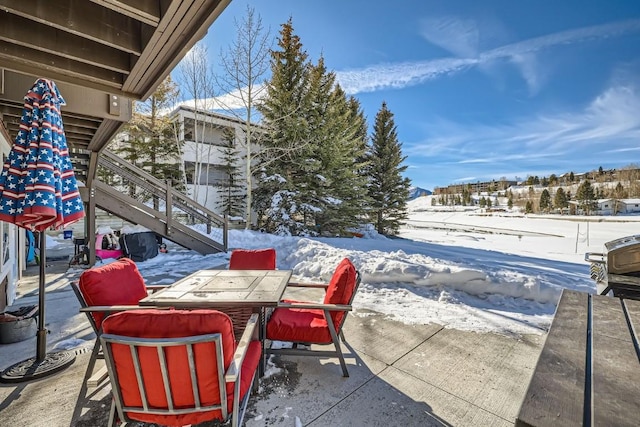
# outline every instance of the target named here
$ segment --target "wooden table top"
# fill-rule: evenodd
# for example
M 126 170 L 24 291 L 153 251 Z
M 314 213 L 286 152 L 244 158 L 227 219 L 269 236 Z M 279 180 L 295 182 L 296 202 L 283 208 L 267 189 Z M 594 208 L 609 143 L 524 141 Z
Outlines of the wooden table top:
M 265 307 L 276 306 L 281 299 L 292 272 L 288 270 L 200 270 L 178 281 L 169 287 L 152 294 L 143 299 L 138 304 L 143 305 L 166 306 L 189 308 L 248 307 Z
M 564 290 L 518 417 L 515 426 L 637 426 L 640 407 L 640 336 L 640 301 L 588 294 L 570 290 Z

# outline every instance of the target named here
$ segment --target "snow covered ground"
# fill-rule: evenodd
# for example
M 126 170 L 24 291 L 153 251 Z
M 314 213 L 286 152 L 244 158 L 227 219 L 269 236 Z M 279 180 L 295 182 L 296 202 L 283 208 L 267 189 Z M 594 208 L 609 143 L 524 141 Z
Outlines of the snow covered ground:
M 231 230 L 229 234 L 229 248 L 251 248 L 274 247 L 277 251 L 277 265 L 279 269 L 291 269 L 297 278 L 307 281 L 327 281 L 342 258 L 349 257 L 363 274 L 363 282 L 354 301 L 355 315 L 364 317 L 373 310 L 408 324 L 436 323 L 457 329 L 508 334 L 541 333 L 548 329 L 562 288 L 566 288 L 595 293 L 595 284 L 589 276 L 589 264 L 583 260 L 585 252 L 602 252 L 604 242 L 640 233 L 640 216 L 614 217 L 525 216 L 520 214 L 498 213 L 488 215 L 476 210 L 445 211 L 431 206 L 431 197 L 423 197 L 410 202 L 411 216 L 397 238 L 387 238 L 368 231 L 363 238 L 312 238 L 284 237 L 244 230 Z M 217 254 L 205 256 L 170 245 L 169 252 L 137 264 L 149 284 L 171 283 L 198 269 L 226 266 L 229 254 Z

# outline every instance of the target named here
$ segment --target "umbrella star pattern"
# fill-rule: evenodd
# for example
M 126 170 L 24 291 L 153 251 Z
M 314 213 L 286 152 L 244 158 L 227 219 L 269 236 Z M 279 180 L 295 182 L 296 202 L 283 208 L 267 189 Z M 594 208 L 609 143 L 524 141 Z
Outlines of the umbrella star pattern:
M 26 95 L 19 131 L 14 144 L 4 164 L 0 180 L 0 220 L 12 223 L 27 229 L 42 231 L 50 227 L 57 229 L 81 219 L 84 215 L 83 205 L 78 189 L 73 168 L 68 155 L 68 149 L 61 116 L 60 108 L 65 102 L 53 81 L 45 79 L 38 79 Z
M 60 109 L 65 102 L 53 81 L 39 78 L 26 95 L 18 134 L 0 174 L 0 220 L 13 223 L 20 227 L 40 232 L 39 316 L 37 336 L 36 357 L 11 366 L 0 374 L 0 381 L 12 382 L 23 381 L 52 374 L 69 365 L 75 359 L 75 355 L 69 352 L 46 353 L 45 302 L 46 242 L 44 231 L 48 228 L 58 229 L 84 217 L 84 210 L 67 147 Z

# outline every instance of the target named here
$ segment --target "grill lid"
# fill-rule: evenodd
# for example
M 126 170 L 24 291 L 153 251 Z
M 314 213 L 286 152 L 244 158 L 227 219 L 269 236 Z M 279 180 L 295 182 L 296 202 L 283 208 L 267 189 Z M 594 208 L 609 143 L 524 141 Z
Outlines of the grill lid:
M 640 272 L 640 235 L 633 235 L 618 239 L 605 243 L 607 262 L 607 269 L 608 273 L 617 274 L 624 274 Z

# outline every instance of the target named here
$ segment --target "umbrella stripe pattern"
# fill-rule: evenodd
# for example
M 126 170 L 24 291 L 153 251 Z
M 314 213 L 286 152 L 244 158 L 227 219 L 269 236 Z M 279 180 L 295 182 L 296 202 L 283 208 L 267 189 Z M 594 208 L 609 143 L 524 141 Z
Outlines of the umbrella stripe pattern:
M 21 119 L 20 128 L 12 148 L 4 163 L 0 179 L 0 220 L 12 223 L 27 229 L 41 231 L 50 227 L 57 229 L 77 221 L 84 217 L 84 208 L 69 155 L 61 116 L 60 108 L 65 102 L 54 82 L 47 79 L 38 79 L 26 95 Z

